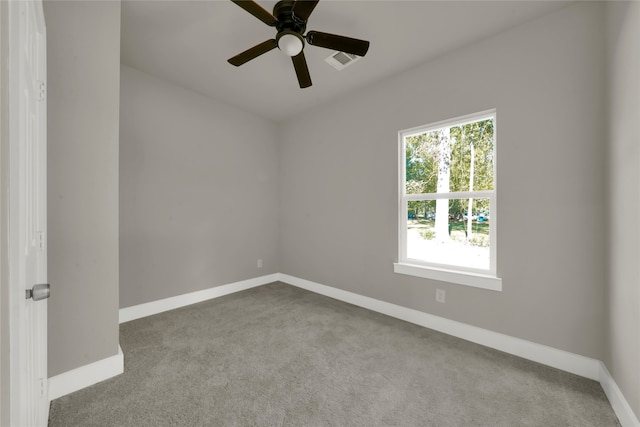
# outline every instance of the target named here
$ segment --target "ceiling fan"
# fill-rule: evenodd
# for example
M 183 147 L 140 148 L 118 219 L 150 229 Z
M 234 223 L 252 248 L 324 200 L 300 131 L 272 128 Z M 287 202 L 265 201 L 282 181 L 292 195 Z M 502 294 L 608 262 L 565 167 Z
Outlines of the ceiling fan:
M 305 88 L 311 86 L 312 84 L 303 49 L 306 42 L 311 45 L 344 52 L 359 56 L 363 56 L 367 53 L 370 43 L 367 41 L 315 31 L 310 31 L 305 34 L 307 21 L 319 0 L 281 0 L 275 4 L 272 15 L 253 0 L 230 0 L 264 23 L 277 29 L 275 38 L 263 42 L 229 59 L 229 63 L 235 66 L 239 66 L 277 47 L 285 54 L 291 57 L 300 87 Z

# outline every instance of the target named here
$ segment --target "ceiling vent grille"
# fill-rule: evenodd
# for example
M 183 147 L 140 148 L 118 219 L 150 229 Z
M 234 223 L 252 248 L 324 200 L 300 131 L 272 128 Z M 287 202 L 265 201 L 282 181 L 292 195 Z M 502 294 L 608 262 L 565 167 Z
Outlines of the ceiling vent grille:
M 350 65 L 362 57 L 348 53 L 342 52 L 336 52 L 324 60 L 339 71 Z

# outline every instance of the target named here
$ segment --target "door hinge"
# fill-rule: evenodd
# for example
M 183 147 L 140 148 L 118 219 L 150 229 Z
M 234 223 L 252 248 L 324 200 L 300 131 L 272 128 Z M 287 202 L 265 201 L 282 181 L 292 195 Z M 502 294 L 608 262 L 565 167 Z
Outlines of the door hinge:
M 40 381 L 40 396 L 43 397 L 45 396 L 45 380 L 41 378 Z
M 37 238 L 37 245 L 40 250 L 44 250 L 45 248 L 45 235 L 44 231 L 38 231 L 37 233 L 38 237 Z
M 37 93 L 36 93 L 38 102 L 39 101 L 43 101 L 45 100 L 46 92 L 46 86 L 45 82 L 41 81 L 36 81 L 36 87 Z

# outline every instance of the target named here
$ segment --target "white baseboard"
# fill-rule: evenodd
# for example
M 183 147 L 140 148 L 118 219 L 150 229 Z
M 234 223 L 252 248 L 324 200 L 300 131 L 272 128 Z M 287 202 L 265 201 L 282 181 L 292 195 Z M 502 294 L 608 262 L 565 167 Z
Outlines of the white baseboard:
M 279 273 L 272 274 L 220 286 L 164 299 L 119 309 L 119 322 L 122 323 L 164 312 L 237 292 L 278 281 Z
M 451 320 L 357 294 L 295 277 L 280 273 L 280 281 L 323 295 L 431 329 L 435 330 L 530 360 L 591 379 L 598 380 L 600 371 L 600 361 L 543 345 Z
M 600 376 L 599 381 L 611 405 L 615 412 L 622 427 L 640 427 L 640 422 L 638 418 L 635 414 L 603 362 L 600 362 Z
M 49 378 L 48 382 L 49 388 L 49 401 L 53 400 L 105 380 L 116 376 L 124 372 L 124 359 L 122 349 L 118 345 L 118 353 L 115 355 Z

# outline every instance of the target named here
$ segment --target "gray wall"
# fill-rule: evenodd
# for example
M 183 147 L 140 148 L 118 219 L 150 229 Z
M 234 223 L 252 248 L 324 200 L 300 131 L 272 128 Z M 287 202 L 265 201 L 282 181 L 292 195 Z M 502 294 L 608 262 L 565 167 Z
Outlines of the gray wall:
M 55 375 L 117 354 L 118 348 L 118 146 L 120 1 L 99 2 L 57 1 L 44 4 L 48 36 L 48 255 L 49 278 L 52 288 L 49 309 L 49 376 Z
M 8 63 L 8 7 L 7 2 L 0 2 L 0 426 L 9 425 L 10 404 L 9 398 L 10 358 L 9 303 L 8 254 L 8 188 L 9 184 L 8 175 L 8 167 L 9 143 L 7 122 L 8 118 L 8 75 L 7 71 Z
M 120 307 L 125 307 L 278 272 L 277 253 L 277 126 L 271 122 L 167 83 L 129 67 L 123 66 L 121 79 L 120 144 Z M 257 259 L 263 259 L 263 268 L 257 269 Z
M 579 3 L 440 58 L 345 97 L 340 101 L 305 113 L 284 123 L 280 154 L 280 272 L 601 360 L 604 347 L 604 305 L 607 257 L 606 236 L 606 184 L 604 38 L 602 27 L 603 4 Z M 394 274 L 392 263 L 397 260 L 397 131 L 495 107 L 497 111 L 498 273 L 503 279 L 502 293 Z M 447 304 L 435 303 L 435 288 L 447 290 Z M 366 66 L 366 59 L 354 66 Z
M 640 137 L 638 131 L 638 122 L 640 118 L 640 84 L 638 78 L 640 74 L 640 2 L 613 2 L 607 4 L 609 84 L 609 131 L 608 138 L 610 149 L 610 216 L 611 220 L 610 241 L 610 273 L 609 282 L 607 348 L 605 363 L 636 415 L 640 418 L 640 226 L 637 219 L 640 208 Z

